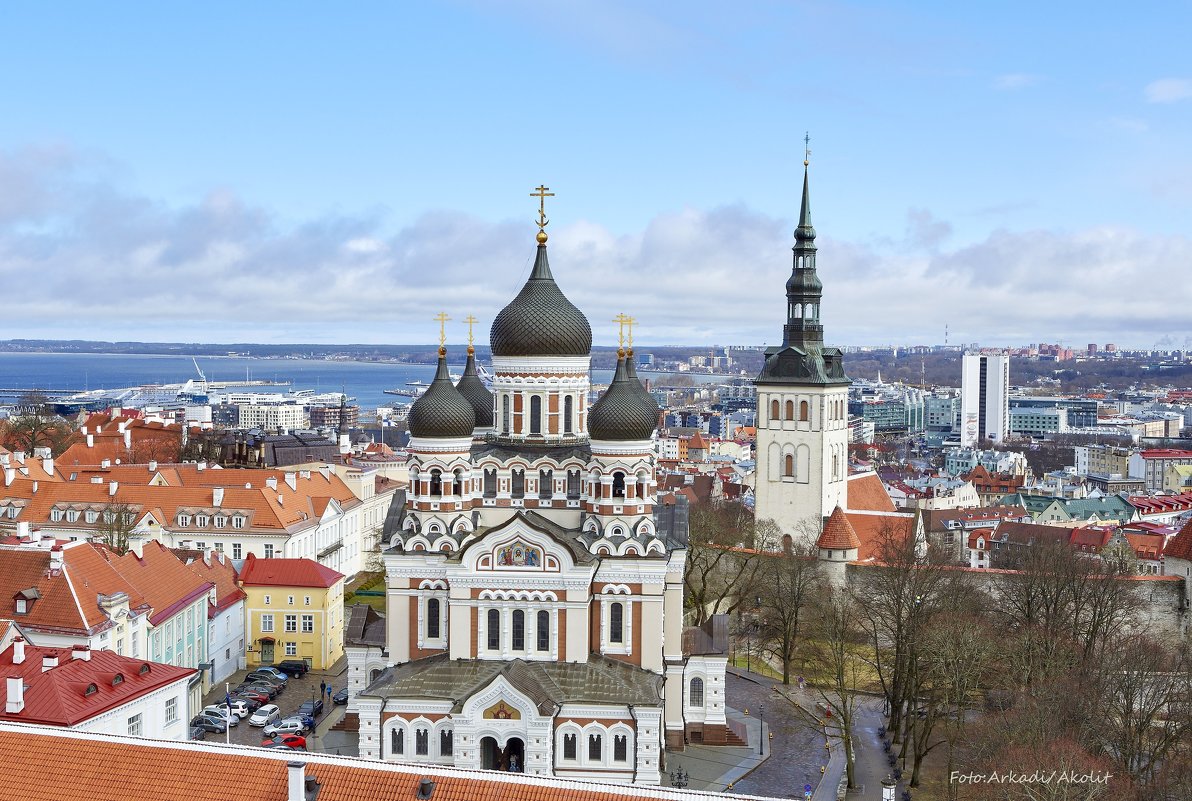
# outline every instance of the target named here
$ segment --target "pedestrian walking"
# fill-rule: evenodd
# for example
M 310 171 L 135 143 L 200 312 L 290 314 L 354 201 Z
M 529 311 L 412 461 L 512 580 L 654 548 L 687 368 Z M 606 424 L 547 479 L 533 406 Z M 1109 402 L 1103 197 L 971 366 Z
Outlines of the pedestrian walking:
M 325 695 L 327 690 L 327 685 L 325 680 L 322 680 L 320 686 L 320 695 Z

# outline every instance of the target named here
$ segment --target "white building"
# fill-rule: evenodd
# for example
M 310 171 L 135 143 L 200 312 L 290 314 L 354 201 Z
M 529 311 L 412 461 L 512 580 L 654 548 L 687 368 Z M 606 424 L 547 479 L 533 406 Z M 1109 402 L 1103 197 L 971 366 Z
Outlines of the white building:
M 285 431 L 306 426 L 306 412 L 304 406 L 297 403 L 279 403 L 275 404 L 241 404 L 238 408 L 238 425 L 242 428 L 257 428 L 267 430 Z
M 970 352 L 964 354 L 962 362 L 961 411 L 961 445 L 969 448 L 986 439 L 996 442 L 1004 440 L 1010 433 L 1009 392 L 1009 364 L 1010 358 L 1008 353 L 980 353 Z

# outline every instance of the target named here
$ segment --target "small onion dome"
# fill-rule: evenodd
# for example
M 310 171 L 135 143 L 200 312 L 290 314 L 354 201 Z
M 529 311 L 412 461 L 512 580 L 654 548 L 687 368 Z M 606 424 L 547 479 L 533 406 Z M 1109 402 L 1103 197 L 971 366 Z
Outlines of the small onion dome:
M 452 384 L 446 362 L 446 348 L 440 348 L 437 372 L 428 389 L 413 403 L 408 416 L 408 426 L 412 437 L 457 438 L 472 437 L 476 416 L 471 404 Z
M 498 357 L 519 356 L 588 356 L 591 350 L 592 336 L 590 325 L 583 313 L 568 300 L 557 286 L 550 271 L 545 244 L 539 244 L 532 273 L 521 291 L 495 318 L 490 331 L 490 342 L 493 355 Z
M 637 392 L 650 404 L 653 412 L 656 423 L 660 412 L 660 408 L 653 395 L 648 392 L 638 377 L 634 357 L 633 351 L 629 350 L 627 354 L 626 363 L 626 372 L 632 388 Z
M 601 441 L 637 441 L 650 439 L 657 425 L 657 405 L 646 398 L 645 393 L 634 389 L 635 384 L 640 390 L 640 382 L 630 382 L 623 353 L 619 355 L 616 371 L 612 382 L 607 390 L 588 412 L 588 431 L 591 439 Z
M 456 390 L 466 399 L 473 409 L 475 417 L 475 426 L 479 428 L 487 428 L 493 426 L 493 396 L 478 375 L 473 348 L 469 345 L 466 365 L 463 375 L 455 386 Z

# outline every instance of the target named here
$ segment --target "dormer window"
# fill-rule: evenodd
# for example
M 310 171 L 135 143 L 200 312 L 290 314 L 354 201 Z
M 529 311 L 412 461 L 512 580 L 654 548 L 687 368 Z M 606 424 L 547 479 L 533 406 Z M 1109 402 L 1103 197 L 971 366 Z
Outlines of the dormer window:
M 79 517 L 79 511 L 72 509 L 66 511 L 66 522 L 76 522 Z
M 232 516 L 232 528 L 243 528 L 246 521 L 245 517 L 240 515 Z
M 150 672 L 151 669 L 149 663 L 143 663 L 140 667 L 138 671 L 139 675 L 144 675 Z
M 226 527 L 227 522 L 227 518 L 221 515 L 214 518 L 215 528 L 222 528 Z
M 190 515 L 180 514 L 177 519 L 179 526 L 189 526 L 191 522 Z
M 196 525 L 200 527 L 206 527 L 210 525 L 210 519 L 208 515 L 198 515 L 196 519 Z
M 116 673 L 112 678 L 111 683 L 113 687 L 117 686 L 124 682 L 124 676 L 120 673 Z
M 98 521 L 99 513 L 93 510 L 88 510 L 85 514 L 85 519 L 87 523 L 94 523 Z
M 10 519 L 14 519 L 18 516 L 20 509 L 16 506 L 9 506 L 6 511 L 7 515 Z
M 98 686 L 94 683 L 89 683 L 85 690 L 85 696 L 89 696 L 98 692 Z

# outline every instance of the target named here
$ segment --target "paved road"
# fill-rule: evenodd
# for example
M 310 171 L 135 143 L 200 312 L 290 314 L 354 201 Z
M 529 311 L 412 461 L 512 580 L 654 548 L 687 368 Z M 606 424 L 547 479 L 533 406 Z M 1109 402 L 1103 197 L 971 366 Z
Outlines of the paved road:
M 827 762 L 823 738 L 791 704 L 773 691 L 774 681 L 750 674 L 756 681 L 744 679 L 730 673 L 727 678 L 726 697 L 735 709 L 747 709 L 754 717 L 764 705 L 764 720 L 774 737 L 766 745 L 767 750 L 772 750 L 770 758 L 747 776 L 736 782 L 733 788 L 735 792 L 777 797 L 802 799 L 804 785 L 809 784 L 815 787 L 820 779 L 820 767 Z
M 325 680 L 333 684 L 335 691 L 342 687 L 343 679 L 328 674 L 311 672 L 302 677 L 291 677 L 286 684 L 286 688 L 271 702 L 279 706 L 282 717 L 293 714 L 303 702 L 310 701 L 320 694 L 320 683 Z M 264 738 L 262 728 L 250 725 L 245 718 L 231 729 L 228 739 L 232 744 L 259 746 Z M 204 706 L 223 702 L 226 693 L 222 683 L 210 691 L 204 699 Z M 324 720 L 334 711 L 331 702 L 323 695 L 324 709 L 316 723 L 321 737 L 324 730 Z M 226 740 L 223 734 L 207 733 L 204 738 L 208 742 L 221 743 Z M 241 682 L 247 671 L 242 671 L 232 676 L 230 684 L 233 689 Z M 308 743 L 308 750 L 322 750 L 318 743 Z

